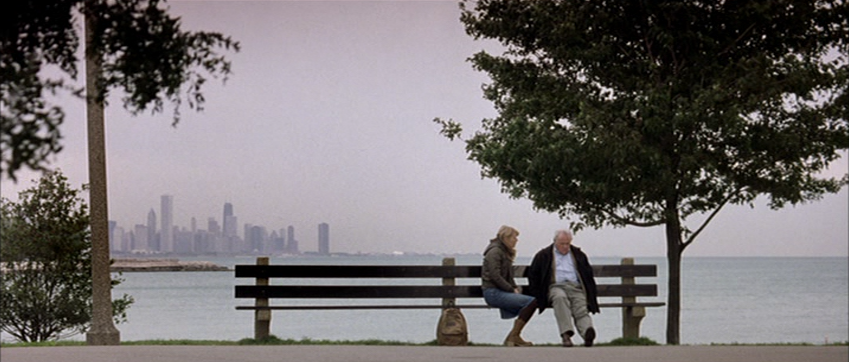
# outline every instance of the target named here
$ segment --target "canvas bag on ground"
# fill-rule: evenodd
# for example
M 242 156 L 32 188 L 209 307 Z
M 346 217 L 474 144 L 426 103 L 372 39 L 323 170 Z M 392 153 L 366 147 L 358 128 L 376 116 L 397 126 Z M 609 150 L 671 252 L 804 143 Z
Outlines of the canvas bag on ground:
M 437 341 L 438 345 L 453 346 L 464 346 L 468 344 L 468 332 L 465 318 L 460 309 L 456 308 L 445 308 L 440 317 L 437 327 Z

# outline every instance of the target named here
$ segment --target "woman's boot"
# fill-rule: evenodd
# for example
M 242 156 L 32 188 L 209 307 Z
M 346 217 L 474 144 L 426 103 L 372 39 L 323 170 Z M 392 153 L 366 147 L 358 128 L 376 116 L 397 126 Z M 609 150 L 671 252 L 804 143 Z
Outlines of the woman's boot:
M 504 346 L 532 346 L 534 343 L 523 340 L 520 335 L 522 330 L 527 322 L 521 318 L 517 318 L 514 323 L 513 329 L 509 333 L 504 342 Z

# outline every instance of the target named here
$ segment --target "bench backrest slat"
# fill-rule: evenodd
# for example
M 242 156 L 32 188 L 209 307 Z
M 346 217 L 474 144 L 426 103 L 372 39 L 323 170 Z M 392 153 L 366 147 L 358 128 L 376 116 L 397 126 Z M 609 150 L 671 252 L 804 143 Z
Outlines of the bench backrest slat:
M 376 265 L 285 265 L 236 265 L 236 278 L 361 278 L 446 278 L 450 277 L 461 278 L 467 278 L 480 277 L 480 266 L 444 266 L 408 265 L 401 266 L 395 265 L 380 266 Z
M 442 266 L 422 265 L 394 265 L 380 266 L 370 265 L 366 266 L 360 265 L 236 265 L 235 272 L 237 278 L 481 278 L 481 266 L 477 265 Z M 611 277 L 657 277 L 656 265 L 594 265 L 594 276 L 598 278 Z M 528 266 L 523 265 L 514 266 L 514 276 L 524 277 Z
M 657 277 L 657 269 L 656 265 L 648 265 L 644 264 L 636 265 L 624 265 L 612 264 L 610 265 L 593 265 L 593 273 L 596 278 L 607 277 Z M 514 275 L 518 277 L 522 277 L 526 276 L 528 266 L 524 265 L 514 266 Z M 481 266 L 473 266 L 479 270 Z M 478 276 L 480 276 L 480 272 L 478 270 Z

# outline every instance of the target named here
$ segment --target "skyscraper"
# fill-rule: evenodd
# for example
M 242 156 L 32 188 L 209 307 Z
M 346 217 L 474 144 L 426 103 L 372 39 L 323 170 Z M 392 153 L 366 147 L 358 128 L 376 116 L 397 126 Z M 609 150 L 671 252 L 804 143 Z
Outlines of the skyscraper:
M 161 219 L 162 221 L 160 237 L 160 251 L 165 252 L 174 252 L 173 223 L 173 195 L 161 195 Z
M 234 218 L 233 209 L 233 205 L 228 202 L 224 204 L 222 221 L 223 229 L 222 233 L 226 236 L 236 236 L 236 227 L 235 222 L 228 222 L 230 218 Z
M 233 237 L 237 236 L 237 228 L 238 220 L 236 216 L 227 216 L 225 220 L 223 220 L 223 228 L 222 234 L 228 237 Z
M 329 236 L 329 225 L 326 223 L 322 223 L 318 225 L 318 248 L 319 254 L 326 255 L 330 255 Z
M 157 229 L 156 214 L 153 208 L 151 208 L 148 214 L 147 225 L 148 229 L 147 241 L 149 250 L 154 251 L 160 251 L 161 249 L 158 241 L 156 237 Z
M 218 223 L 213 217 L 209 217 L 208 219 L 208 223 L 207 230 L 210 234 L 217 235 L 221 234 L 221 229 Z
M 250 249 L 250 252 L 257 253 L 264 253 L 268 251 L 266 247 L 267 232 L 264 226 L 252 226 L 248 229 L 246 229 L 246 235 L 245 240 Z
M 134 251 L 146 251 L 150 250 L 149 247 L 148 233 L 147 226 L 142 224 L 136 224 L 134 230 L 135 240 L 133 248 Z
M 299 254 L 299 252 L 298 241 L 295 239 L 294 232 L 295 234 L 294 227 L 290 225 L 287 229 L 287 248 L 289 253 L 294 254 Z
M 124 228 L 120 227 L 121 226 L 116 226 L 112 231 L 111 235 L 112 235 L 114 241 L 111 246 L 111 250 L 114 252 L 123 252 L 127 251 L 122 241 L 125 239 L 125 233 Z
M 117 249 L 118 243 L 115 241 L 119 239 L 116 238 L 115 231 L 117 227 L 117 222 L 112 220 L 108 220 L 109 229 L 108 236 L 110 252 L 111 252 L 121 251 L 118 247 Z

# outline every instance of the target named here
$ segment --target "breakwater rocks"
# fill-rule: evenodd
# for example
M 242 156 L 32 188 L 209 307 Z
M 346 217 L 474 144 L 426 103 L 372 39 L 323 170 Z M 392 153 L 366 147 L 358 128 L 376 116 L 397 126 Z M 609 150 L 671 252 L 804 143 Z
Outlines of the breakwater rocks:
M 206 261 L 181 261 L 177 259 L 114 259 L 111 269 L 112 272 L 146 272 L 169 271 L 227 271 L 231 269 Z

